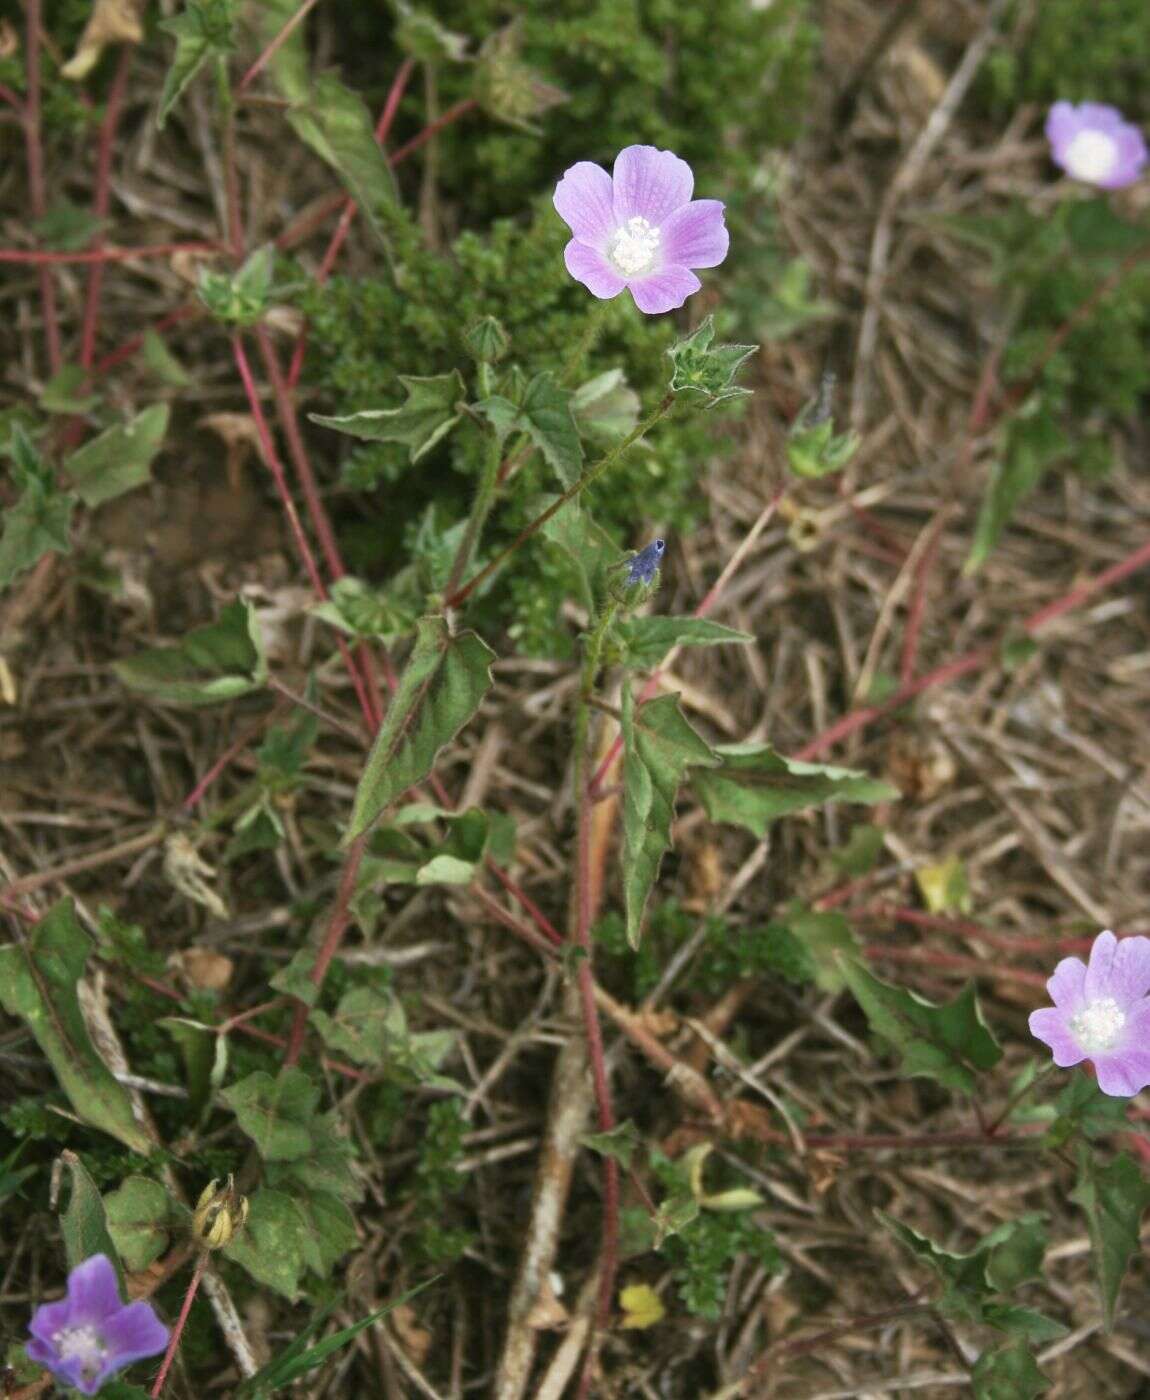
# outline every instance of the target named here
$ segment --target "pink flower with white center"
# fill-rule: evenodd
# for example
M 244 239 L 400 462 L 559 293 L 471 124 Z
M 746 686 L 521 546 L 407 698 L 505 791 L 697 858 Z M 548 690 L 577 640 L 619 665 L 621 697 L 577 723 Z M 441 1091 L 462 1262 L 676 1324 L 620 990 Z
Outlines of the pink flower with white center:
M 1028 1017 L 1031 1033 L 1051 1048 L 1055 1065 L 1068 1068 L 1088 1058 L 1094 1062 L 1099 1087 L 1106 1095 L 1132 1097 L 1150 1084 L 1150 937 L 1134 936 L 1120 940 L 1108 929 L 1096 937 L 1086 966 L 1078 957 L 1063 958 L 1046 984 L 1055 1007 L 1037 1010 Z
M 627 287 L 641 312 L 657 314 L 680 308 L 688 297 L 702 286 L 692 269 L 718 266 L 727 255 L 729 240 L 724 221 L 724 204 L 716 200 L 692 200 L 693 174 L 689 165 L 673 153 L 644 145 L 631 145 L 617 155 L 611 175 L 593 162 L 581 161 L 569 168 L 556 187 L 553 204 L 574 235 L 563 252 L 567 270 L 599 299 L 611 299 Z
M 1118 110 L 1109 105 L 1085 102 L 1077 106 L 1066 101 L 1058 101 L 1050 108 L 1045 127 L 1053 160 L 1073 179 L 1104 189 L 1126 188 L 1137 180 L 1147 160 L 1147 145 L 1139 128 L 1125 121 Z

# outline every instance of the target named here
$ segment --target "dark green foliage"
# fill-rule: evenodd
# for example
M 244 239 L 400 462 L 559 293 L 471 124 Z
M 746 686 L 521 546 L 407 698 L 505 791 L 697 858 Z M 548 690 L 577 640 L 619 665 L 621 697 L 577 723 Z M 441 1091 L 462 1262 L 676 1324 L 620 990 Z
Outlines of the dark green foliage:
M 1037 5 L 1014 5 L 1016 14 L 1025 11 L 1026 20 L 1018 32 L 1018 42 L 994 50 L 987 61 L 984 85 L 990 91 L 996 111 L 1004 111 L 1025 100 L 1046 104 L 1060 99 L 1104 101 L 1120 106 L 1129 119 L 1150 116 L 1150 105 L 1145 78 L 1150 62 L 1150 32 L 1144 0 L 1049 0 Z
M 419 1161 L 406 1193 L 415 1204 L 414 1220 L 415 1228 L 414 1244 L 419 1255 L 431 1265 L 445 1265 L 460 1257 L 472 1240 L 472 1232 L 451 1223 L 446 1203 L 460 1192 L 463 1179 L 457 1167 L 464 1150 L 464 1139 L 469 1127 L 457 1098 L 450 1098 L 431 1104 L 426 1110 L 422 1124 Z
M 703 1209 L 662 1242 L 659 1249 L 675 1268 L 678 1293 L 688 1313 L 710 1321 L 716 1320 L 721 1311 L 730 1270 L 739 1254 L 749 1257 L 772 1272 L 780 1266 L 782 1259 L 771 1231 L 756 1223 L 751 1212 L 726 1213 Z M 690 1190 L 683 1167 L 654 1151 L 650 1160 L 657 1179 L 675 1196 L 690 1195 Z

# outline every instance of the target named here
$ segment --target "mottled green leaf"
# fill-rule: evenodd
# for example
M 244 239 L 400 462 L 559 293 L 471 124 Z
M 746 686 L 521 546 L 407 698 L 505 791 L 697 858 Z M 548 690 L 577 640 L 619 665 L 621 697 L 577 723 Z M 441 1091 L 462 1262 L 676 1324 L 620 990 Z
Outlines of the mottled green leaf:
M 437 808 L 410 806 L 396 812 L 393 822 L 378 831 L 373 838 L 371 852 L 362 862 L 359 889 L 368 889 L 385 882 L 422 885 L 470 883 L 485 856 L 490 854 L 497 860 L 508 860 L 514 848 L 514 822 L 500 814 L 488 814 L 475 807 L 463 812 L 447 812 Z M 443 823 L 447 829 L 446 836 L 431 843 L 413 836 L 408 827 L 434 821 Z
M 305 25 L 297 25 L 285 39 L 281 37 L 287 24 L 300 9 L 300 0 L 261 0 L 258 5 L 250 7 L 249 16 L 257 31 L 261 51 L 266 51 L 273 41 L 277 41 L 277 46 L 265 69 L 270 75 L 284 98 L 293 103 L 304 101 L 309 93 L 308 63 Z
M 309 1154 L 287 1163 L 267 1162 L 268 1183 L 275 1186 L 286 1185 L 296 1194 L 326 1190 L 346 1201 L 358 1201 L 362 1196 L 363 1190 L 353 1168 L 354 1148 L 339 1124 L 337 1112 L 333 1111 L 315 1118 L 310 1125 L 314 1146 Z
M 185 1070 L 185 1081 L 189 1097 L 189 1116 L 197 1122 L 207 1109 L 213 1089 L 220 1087 L 226 1074 L 228 1059 L 227 1036 L 219 1034 L 215 1028 L 188 1018 L 168 1017 L 157 1022 L 175 1041 L 180 1051 Z
M 108 1229 L 126 1268 L 133 1272 L 143 1270 L 162 1254 L 167 1245 L 172 1217 L 172 1204 L 165 1189 L 159 1182 L 140 1175 L 127 1176 L 120 1187 L 103 1198 Z
M 255 610 L 242 600 L 225 606 L 217 622 L 190 631 L 176 646 L 151 648 L 114 664 L 114 669 L 124 684 L 162 703 L 198 706 L 219 703 L 256 691 L 266 683 L 268 667 Z
M 628 942 L 634 947 L 638 946 L 644 910 L 663 855 L 671 843 L 671 828 L 678 789 L 688 768 L 718 763 L 713 751 L 682 716 L 677 695 L 662 696 L 636 710 L 630 684 L 623 685 L 621 729 L 624 741 L 623 786 L 623 844 L 622 865 Z
M 155 405 L 143 410 L 126 423 L 113 426 L 89 441 L 69 457 L 64 464 L 75 489 L 86 505 L 95 507 L 143 484 L 148 481 L 152 462 L 159 451 L 168 426 L 169 412 L 167 405 Z
M 642 1139 L 634 1123 L 630 1120 L 625 1120 L 609 1131 L 584 1134 L 581 1139 L 583 1145 L 601 1155 L 616 1160 L 625 1170 L 629 1168 L 636 1152 L 641 1147 Z
M 639 667 L 657 666 L 673 646 L 706 646 L 749 643 L 755 640 L 752 635 L 702 618 L 665 616 L 658 614 L 625 618 L 617 626 L 615 636 L 623 651 L 624 664 Z
M 150 328 L 145 332 L 140 354 L 142 361 L 157 379 L 167 385 L 177 388 L 188 388 L 193 382 L 192 376 L 183 367 L 159 334 Z
M 905 1074 L 928 1077 L 956 1091 L 970 1093 L 974 1090 L 976 1074 L 994 1067 L 1003 1053 L 984 1021 L 973 983 L 967 985 L 949 1004 L 937 1005 L 912 992 L 881 981 L 859 962 L 840 955 L 839 964 L 847 983 L 866 1015 L 872 1030 L 900 1051 Z
M 113 1264 L 122 1293 L 124 1285 L 123 1271 L 119 1255 L 109 1229 L 104 1204 L 95 1183 L 76 1153 L 65 1150 L 60 1157 L 69 1172 L 71 1185 L 68 1205 L 61 1218 L 61 1227 L 69 1270 L 96 1254 L 104 1253 Z
M 182 14 L 160 22 L 160 28 L 176 39 L 176 50 L 166 76 L 158 107 L 157 126 L 162 128 L 173 107 L 210 58 L 223 59 L 233 48 L 232 25 L 234 13 L 234 0 L 188 0 Z
M 294 1203 L 301 1219 L 300 1243 L 301 1251 L 306 1267 L 321 1278 L 328 1278 L 333 1267 L 358 1241 L 354 1219 L 347 1205 L 337 1196 L 329 1192 L 318 1191 L 295 1196 Z
M 53 552 L 67 554 L 71 549 L 70 534 L 71 522 L 77 499 L 72 493 L 44 489 L 36 484 L 26 488 L 15 504 L 3 512 L 3 532 L 0 536 L 0 588 L 6 588 L 18 574 L 31 567 L 44 555 Z
M 525 432 L 558 476 L 563 487 L 570 487 L 578 477 L 583 459 L 583 450 L 572 412 L 570 391 L 563 389 L 547 371 L 531 380 L 518 404 L 499 394 L 488 397 L 474 404 L 475 410 L 487 418 L 503 443 L 512 432 Z
M 293 1160 L 307 1156 L 316 1146 L 316 1110 L 319 1099 L 319 1090 L 302 1070 L 288 1066 L 276 1078 L 263 1071 L 256 1071 L 223 1092 L 220 1097 L 235 1114 L 240 1127 L 250 1137 L 265 1160 Z
M 391 240 L 389 236 L 398 202 L 396 186 L 385 156 L 375 139 L 373 119 L 361 98 L 330 75 L 321 75 L 313 84 L 310 99 L 293 107 L 287 117 L 297 135 L 337 172 L 386 252 L 391 256 Z
M 397 442 L 409 447 L 411 462 L 416 462 L 450 432 L 460 418 L 459 404 L 465 390 L 459 371 L 425 377 L 398 375 L 407 395 L 406 401 L 400 408 L 363 411 L 346 416 L 308 415 L 313 422 L 364 440 Z
M 840 991 L 846 983 L 840 963 L 840 955 L 854 956 L 860 952 L 859 944 L 846 918 L 835 911 L 818 912 L 809 910 L 801 910 L 786 918 L 786 927 L 801 946 L 809 959 L 811 975 L 817 986 L 827 991 Z
M 755 345 L 714 344 L 714 325 L 712 316 L 707 316 L 695 331 L 678 342 L 667 351 L 673 367 L 669 387 L 674 394 L 684 393 L 701 396 L 704 408 L 711 408 L 724 401 L 749 396 L 752 391 L 737 385 L 734 377 L 743 364 L 759 347 Z
M 716 746 L 715 751 L 722 766 L 694 773 L 691 780 L 711 820 L 744 826 L 761 839 L 771 823 L 779 817 L 834 801 L 871 803 L 898 799 L 899 790 L 862 772 L 785 758 L 767 744 L 751 742 Z
M 598 375 L 575 390 L 571 398 L 571 409 L 580 435 L 602 447 L 611 447 L 633 430 L 638 422 L 641 402 L 637 393 L 629 387 L 622 369 L 616 368 Z
M 387 1056 L 389 1045 L 406 1032 L 406 1019 L 399 1003 L 391 992 L 367 986 L 352 989 L 343 995 L 333 1016 L 317 1009 L 312 1014 L 312 1023 L 330 1048 L 362 1064 L 380 1065 Z
M 882 1224 L 909 1253 L 930 1268 L 944 1286 L 936 1305 L 945 1314 L 961 1320 L 999 1325 L 1004 1319 L 1021 1323 L 1021 1318 L 1009 1319 L 1001 1306 L 993 1303 L 995 1295 L 1012 1289 L 1020 1283 L 1040 1276 L 1045 1237 L 1041 1216 L 1029 1212 L 992 1230 L 970 1252 L 948 1251 L 929 1238 L 878 1209 L 874 1212 Z
M 971 1373 L 971 1384 L 975 1400 L 1031 1400 L 1049 1390 L 1050 1383 L 1040 1370 L 1026 1343 L 1022 1341 L 1015 1341 L 1003 1347 L 982 1353 Z
M 358 787 L 346 839 L 350 841 L 368 829 L 396 798 L 428 775 L 439 753 L 473 717 L 491 684 L 490 667 L 496 656 L 474 632 L 466 631 L 452 636 L 443 617 L 425 617 L 418 624 L 417 639 L 371 751 Z
M 1092 1246 L 1094 1266 L 1106 1331 L 1112 1330 L 1121 1283 L 1130 1259 L 1140 1251 L 1139 1231 L 1142 1214 L 1150 1203 L 1150 1182 L 1130 1155 L 1123 1153 L 1104 1165 L 1090 1148 L 1083 1145 L 1079 1153 L 1077 1186 L 1070 1196 L 1084 1210 Z
M 225 1256 L 245 1269 L 253 1278 L 293 1301 L 299 1296 L 299 1280 L 305 1266 L 304 1238 L 307 1226 L 292 1197 L 284 1192 L 262 1187 L 249 1196 L 249 1215 L 245 1226 L 221 1252 Z
M 984 1321 L 999 1330 L 1037 1344 L 1044 1344 L 1066 1335 L 1068 1330 L 1064 1325 L 1032 1309 L 995 1303 L 989 1303 L 983 1309 Z
M 11 1015 L 21 1017 L 48 1059 L 58 1081 L 78 1116 L 85 1122 L 113 1136 L 133 1150 L 146 1155 L 153 1145 L 134 1117 L 128 1092 L 118 1083 L 96 1051 L 81 1014 L 77 990 L 93 942 L 77 922 L 71 900 L 62 900 L 49 911 L 23 942 L 0 948 L 0 1002 Z
M 1072 444 L 1060 426 L 1052 410 L 1036 394 L 1009 420 L 1000 433 L 1000 445 L 980 511 L 973 544 L 964 568 L 966 574 L 974 574 L 992 552 L 1016 507 L 1033 491 L 1049 467 L 1071 450 Z

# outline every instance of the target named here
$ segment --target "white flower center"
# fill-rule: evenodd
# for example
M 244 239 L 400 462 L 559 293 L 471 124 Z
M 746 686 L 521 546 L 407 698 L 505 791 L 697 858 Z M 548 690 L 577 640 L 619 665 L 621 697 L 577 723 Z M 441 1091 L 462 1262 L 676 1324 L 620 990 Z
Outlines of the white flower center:
M 62 1329 L 55 1333 L 52 1340 L 62 1360 L 80 1359 L 82 1375 L 90 1379 L 99 1372 L 108 1354 L 108 1349 L 103 1337 L 90 1325 Z
M 1110 176 L 1117 158 L 1117 144 L 1112 136 L 1096 130 L 1084 130 L 1071 140 L 1064 153 L 1064 166 L 1073 177 L 1086 182 L 1096 182 Z
M 1089 1004 L 1070 1020 L 1070 1028 L 1083 1050 L 1092 1053 L 1112 1049 L 1119 1038 L 1126 1022 L 1126 1016 L 1113 998 L 1106 997 Z
M 660 241 L 660 231 L 641 216 L 633 216 L 616 233 L 609 250 L 609 256 L 619 271 L 626 276 L 635 276 L 648 270 L 655 260 Z

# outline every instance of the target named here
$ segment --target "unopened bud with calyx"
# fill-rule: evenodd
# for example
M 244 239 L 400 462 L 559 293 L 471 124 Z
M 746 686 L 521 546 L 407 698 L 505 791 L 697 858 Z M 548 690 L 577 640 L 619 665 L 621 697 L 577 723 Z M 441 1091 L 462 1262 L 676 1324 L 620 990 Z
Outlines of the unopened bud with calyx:
M 205 1187 L 198 1200 L 193 1214 L 192 1227 L 193 1238 L 201 1248 L 213 1250 L 225 1247 L 244 1226 L 247 1220 L 249 1207 L 247 1198 L 236 1191 L 233 1177 L 230 1173 L 222 1186 L 215 1178 Z
M 810 479 L 832 474 L 843 469 L 857 450 L 860 439 L 853 431 L 836 435 L 833 417 L 834 374 L 828 371 L 822 378 L 818 393 L 801 411 L 789 430 L 787 447 L 789 464 L 796 475 Z

